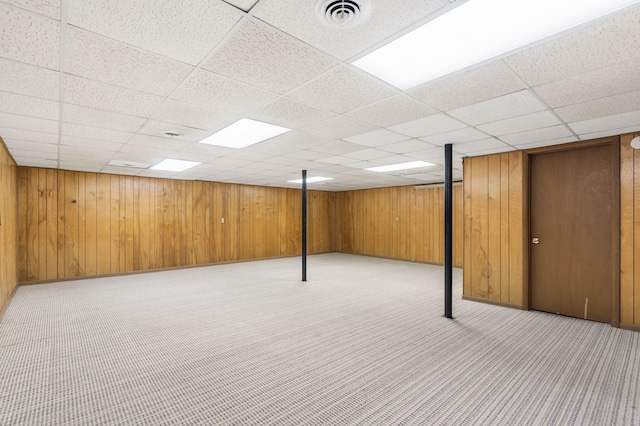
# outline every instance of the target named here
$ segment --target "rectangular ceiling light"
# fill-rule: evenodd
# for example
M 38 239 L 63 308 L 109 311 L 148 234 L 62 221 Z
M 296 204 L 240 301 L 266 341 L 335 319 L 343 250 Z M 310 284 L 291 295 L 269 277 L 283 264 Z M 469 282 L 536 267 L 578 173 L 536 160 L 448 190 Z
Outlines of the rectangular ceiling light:
M 306 179 L 307 183 L 312 183 L 325 181 L 330 180 L 334 179 L 333 178 L 323 177 L 311 177 Z M 303 182 L 302 179 L 296 179 L 298 180 L 293 180 L 287 182 L 289 183 L 299 183 L 301 184 Z
M 286 128 L 254 120 L 243 118 L 206 138 L 199 142 L 213 145 L 239 149 L 261 142 L 292 130 Z
M 470 0 L 388 44 L 355 61 L 354 65 L 401 89 L 405 90 L 485 61 L 496 58 L 536 42 L 575 28 L 581 25 L 639 3 L 640 0 Z
M 191 168 L 201 164 L 201 163 L 197 162 L 180 160 L 172 159 L 166 159 L 151 168 L 153 170 L 171 171 L 178 172 L 184 171 Z
M 394 171 L 411 169 L 425 167 L 434 166 L 435 164 L 423 161 L 412 161 L 414 162 L 409 162 L 389 165 L 370 168 L 365 169 L 365 170 L 377 172 L 387 172 Z

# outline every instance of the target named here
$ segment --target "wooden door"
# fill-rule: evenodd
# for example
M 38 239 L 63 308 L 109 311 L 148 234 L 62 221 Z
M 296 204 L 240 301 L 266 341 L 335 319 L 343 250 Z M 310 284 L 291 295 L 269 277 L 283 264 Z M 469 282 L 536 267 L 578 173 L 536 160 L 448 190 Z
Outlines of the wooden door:
M 612 314 L 612 291 L 615 279 L 614 264 L 612 250 L 616 250 L 615 222 L 619 206 L 615 192 L 615 156 L 618 151 L 614 143 L 603 144 L 574 149 L 530 155 L 530 238 L 530 307 L 533 309 L 602 322 L 616 322 Z

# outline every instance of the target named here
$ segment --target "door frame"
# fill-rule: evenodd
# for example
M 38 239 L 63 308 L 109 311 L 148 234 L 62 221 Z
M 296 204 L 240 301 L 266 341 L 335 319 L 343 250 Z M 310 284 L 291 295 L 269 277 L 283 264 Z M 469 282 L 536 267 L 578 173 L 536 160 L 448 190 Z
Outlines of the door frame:
M 597 139 L 525 150 L 526 176 L 527 182 L 524 186 L 527 192 L 524 197 L 526 201 L 525 212 L 526 212 L 525 241 L 526 252 L 524 257 L 526 274 L 526 280 L 523 294 L 527 296 L 523 304 L 523 309 L 530 310 L 531 290 L 531 245 L 530 241 L 531 237 L 531 170 L 529 166 L 530 157 L 536 155 L 584 148 L 601 145 L 611 145 L 611 169 L 612 173 L 610 190 L 611 196 L 611 222 L 610 226 L 611 238 L 611 256 L 612 274 L 610 282 L 611 302 L 611 319 L 610 324 L 614 327 L 620 328 L 620 136 L 613 136 Z

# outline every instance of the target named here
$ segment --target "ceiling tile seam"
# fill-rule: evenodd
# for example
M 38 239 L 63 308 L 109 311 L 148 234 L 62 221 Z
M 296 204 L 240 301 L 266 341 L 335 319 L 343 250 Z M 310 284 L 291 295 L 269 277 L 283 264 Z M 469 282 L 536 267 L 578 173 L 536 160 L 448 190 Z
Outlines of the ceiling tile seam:
M 62 142 L 62 131 L 64 115 L 65 85 L 65 66 L 67 42 L 67 30 L 69 6 L 68 5 L 68 0 L 61 0 L 60 7 L 60 36 L 59 59 L 59 110 L 58 133 L 57 168 L 60 168 L 60 150 Z
M 9 8 L 9 9 L 18 10 L 27 14 L 38 17 L 59 22 L 61 22 L 61 16 L 59 16 L 58 19 L 54 18 L 51 17 L 41 13 L 21 7 L 21 6 L 0 1 L 0 5 L 3 5 Z M 61 7 L 61 14 L 62 16 L 62 5 Z M 61 0 L 62 3 L 66 0 Z

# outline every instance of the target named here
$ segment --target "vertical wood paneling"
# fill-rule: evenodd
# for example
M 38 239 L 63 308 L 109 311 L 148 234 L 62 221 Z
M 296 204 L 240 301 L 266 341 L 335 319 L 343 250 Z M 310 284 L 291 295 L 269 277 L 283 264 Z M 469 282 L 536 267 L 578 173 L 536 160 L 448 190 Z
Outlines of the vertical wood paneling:
M 78 193 L 76 201 L 78 212 L 78 228 L 77 251 L 78 255 L 77 262 L 77 276 L 85 276 L 86 272 L 86 229 L 87 225 L 86 220 L 86 173 L 76 173 L 78 182 Z
M 109 269 L 109 273 L 117 273 L 122 272 L 120 268 L 120 206 L 121 202 L 120 197 L 120 176 L 112 175 L 110 181 L 110 225 L 110 257 L 111 263 Z
M 85 219 L 86 223 L 85 234 L 86 241 L 85 248 L 86 253 L 85 264 L 85 275 L 92 276 L 97 274 L 97 259 L 99 255 L 97 249 L 97 231 L 98 227 L 97 220 L 97 175 L 94 173 L 85 173 Z
M 134 255 L 134 186 L 134 178 L 130 176 L 124 176 L 120 179 L 124 181 L 125 200 L 124 213 L 124 253 L 121 248 L 121 254 L 124 254 L 124 270 L 128 272 L 135 270 L 133 265 Z
M 489 265 L 493 266 L 489 269 L 488 286 L 490 290 L 489 295 L 491 299 L 501 301 L 501 295 L 501 217 L 501 155 L 495 155 L 488 158 L 488 238 L 487 252 Z
M 46 169 L 38 169 L 38 180 L 37 184 L 38 188 L 38 207 L 37 211 L 38 217 L 38 238 L 40 239 L 47 235 L 47 180 Z M 38 276 L 46 276 L 47 260 L 47 249 L 46 244 L 39 244 L 38 251 Z
M 640 216 L 636 213 L 640 211 L 640 151 L 632 149 L 630 145 L 632 139 L 640 134 L 636 133 L 621 136 L 620 143 L 620 178 L 621 182 L 620 193 L 621 200 L 620 237 L 621 252 L 620 283 L 620 322 L 624 325 L 640 326 Z
M 26 236 L 26 227 L 22 228 L 18 223 L 18 213 L 26 214 L 26 203 L 18 200 L 18 180 L 22 183 L 26 183 L 26 173 L 18 175 L 16 164 L 6 148 L 4 142 L 0 137 L 0 213 L 2 220 L 0 227 L 0 245 L 2 252 L 0 259 L 0 312 L 6 307 L 17 285 L 18 279 L 18 269 L 21 277 L 27 275 L 26 268 L 26 258 L 22 255 L 18 256 L 19 246 L 17 239 L 18 235 Z
M 28 199 L 23 192 L 22 196 L 18 196 L 18 210 L 17 214 L 20 219 L 18 223 L 18 281 L 23 282 L 28 280 L 28 237 L 27 228 L 28 224 L 27 215 L 27 205 Z M 18 186 L 21 190 L 26 191 L 28 187 L 28 169 L 24 168 L 18 168 L 17 172 Z M 8 166 L 4 163 L 4 159 L 8 157 L 8 153 L 3 144 L 0 148 L 0 152 L 3 162 L 1 165 L 3 173 Z M 3 179 L 2 183 L 2 189 L 3 193 L 11 194 L 11 190 L 8 186 L 7 182 Z M 57 215 L 52 221 L 56 221 Z M 57 268 L 57 258 L 56 260 L 56 270 Z M 57 242 L 57 234 L 56 239 Z
M 464 206 L 463 204 L 464 213 L 463 222 L 464 220 L 463 239 L 464 243 L 463 266 L 463 294 L 468 296 L 472 295 L 472 272 L 473 268 L 471 242 L 472 228 L 472 223 L 473 201 L 471 181 L 474 162 L 469 158 L 463 159 L 463 192 Z
M 56 178 L 56 182 L 58 186 L 57 209 L 58 216 L 57 217 L 57 262 L 58 264 L 57 269 L 58 273 L 57 275 L 59 279 L 66 277 L 65 246 L 66 218 L 65 201 L 66 197 L 65 188 L 65 175 L 64 171 L 59 171 Z M 27 190 L 26 194 L 31 198 L 33 194 Z M 37 280 L 39 277 L 31 277 L 32 280 Z
M 509 158 L 509 226 L 510 232 L 508 241 L 510 254 L 509 271 L 510 294 L 508 303 L 518 306 L 523 306 L 524 265 L 525 263 L 524 230 L 526 225 L 525 220 L 526 215 L 524 209 L 524 195 L 526 191 L 524 179 L 524 163 L 523 165 L 524 154 L 520 152 L 513 152 L 508 154 Z
M 111 271 L 111 223 L 110 219 L 111 213 L 111 175 L 100 174 L 96 176 L 97 186 L 96 229 L 97 240 L 96 247 L 97 257 L 96 261 L 97 269 L 97 274 L 109 274 Z M 58 188 L 59 193 L 64 188 Z

